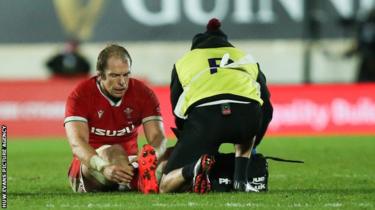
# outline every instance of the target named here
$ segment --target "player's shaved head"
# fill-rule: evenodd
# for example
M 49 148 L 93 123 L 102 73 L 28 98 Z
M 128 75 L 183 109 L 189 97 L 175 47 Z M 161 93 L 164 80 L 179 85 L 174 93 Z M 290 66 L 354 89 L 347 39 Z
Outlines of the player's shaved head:
M 116 44 L 110 44 L 99 53 L 97 61 L 97 70 L 101 76 L 105 77 L 105 75 L 104 73 L 107 67 L 107 63 L 109 58 L 114 57 L 120 58 L 124 60 L 124 62 L 128 63 L 129 66 L 131 66 L 132 62 L 132 60 L 129 53 L 128 52 L 125 48 Z

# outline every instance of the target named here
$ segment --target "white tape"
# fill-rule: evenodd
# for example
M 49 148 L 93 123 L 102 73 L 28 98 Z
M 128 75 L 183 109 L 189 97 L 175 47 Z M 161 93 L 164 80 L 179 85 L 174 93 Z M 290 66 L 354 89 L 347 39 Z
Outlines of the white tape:
M 89 163 L 91 168 L 96 170 L 100 172 L 102 172 L 103 168 L 109 165 L 109 162 L 104 160 L 100 157 L 97 155 L 95 155 L 90 158 L 90 162 Z

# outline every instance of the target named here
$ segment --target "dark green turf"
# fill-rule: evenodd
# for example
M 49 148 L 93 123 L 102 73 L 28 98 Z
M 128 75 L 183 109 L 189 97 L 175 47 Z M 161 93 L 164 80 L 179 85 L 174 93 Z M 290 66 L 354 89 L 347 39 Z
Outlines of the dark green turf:
M 375 209 L 375 137 L 330 137 L 296 138 L 267 138 L 257 150 L 266 155 L 305 160 L 306 164 L 296 164 L 284 163 L 269 161 L 270 168 L 269 193 L 254 194 L 236 193 L 200 195 L 190 194 L 150 195 L 146 196 L 136 193 L 115 193 L 75 194 L 71 192 L 66 176 L 67 170 L 71 157 L 71 153 L 67 142 L 62 140 L 9 140 L 8 145 L 8 209 L 15 209 L 154 209 L 297 209 Z M 233 146 L 225 145 L 222 151 L 230 151 Z

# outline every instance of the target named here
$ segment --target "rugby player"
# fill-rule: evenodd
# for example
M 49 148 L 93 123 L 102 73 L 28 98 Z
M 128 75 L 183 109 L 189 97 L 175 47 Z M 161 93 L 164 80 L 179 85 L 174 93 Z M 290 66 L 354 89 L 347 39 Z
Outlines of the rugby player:
M 158 188 L 155 172 L 157 162 L 156 158 L 160 156 L 165 152 L 166 144 L 159 104 L 158 100 L 153 91 L 140 81 L 130 77 L 131 72 L 132 60 L 127 50 L 123 47 L 112 43 L 106 47 L 99 53 L 97 61 L 97 75 L 79 84 L 69 96 L 67 100 L 64 124 L 68 141 L 72 149 L 73 157 L 68 173 L 69 181 L 74 192 L 89 192 L 121 190 L 139 190 L 144 193 L 157 192 Z M 138 149 L 137 139 L 138 129 L 142 124 L 147 143 L 137 161 Z
M 214 157 L 215 165 L 213 163 L 208 176 L 210 183 L 209 185 L 196 189 L 192 187 L 193 182 L 185 181 L 181 174 L 177 173 L 173 173 L 173 178 L 167 184 L 170 186 L 178 185 L 179 187 L 173 192 L 190 192 L 205 193 L 210 191 L 217 192 L 231 192 L 234 190 L 233 185 L 233 178 L 235 157 L 235 153 L 217 153 L 212 157 Z M 253 153 L 251 158 L 251 162 L 247 168 L 247 178 L 251 186 L 260 192 L 264 192 L 268 191 L 268 164 L 266 158 L 262 154 L 258 153 Z M 158 161 L 157 177 L 160 182 L 161 176 L 162 178 L 163 171 L 174 148 L 175 147 L 169 147 L 164 154 Z M 199 169 L 199 164 L 196 163 L 197 169 Z M 162 188 L 162 192 L 164 192 Z

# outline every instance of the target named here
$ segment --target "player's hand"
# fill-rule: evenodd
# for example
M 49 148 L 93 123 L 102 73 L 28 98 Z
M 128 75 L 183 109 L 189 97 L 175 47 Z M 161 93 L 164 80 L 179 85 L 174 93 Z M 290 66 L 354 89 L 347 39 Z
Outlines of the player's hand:
M 129 165 L 129 166 L 110 165 L 108 166 L 106 166 L 103 171 L 103 175 L 109 180 L 118 183 L 130 183 L 134 175 L 133 168 L 133 167 Z

